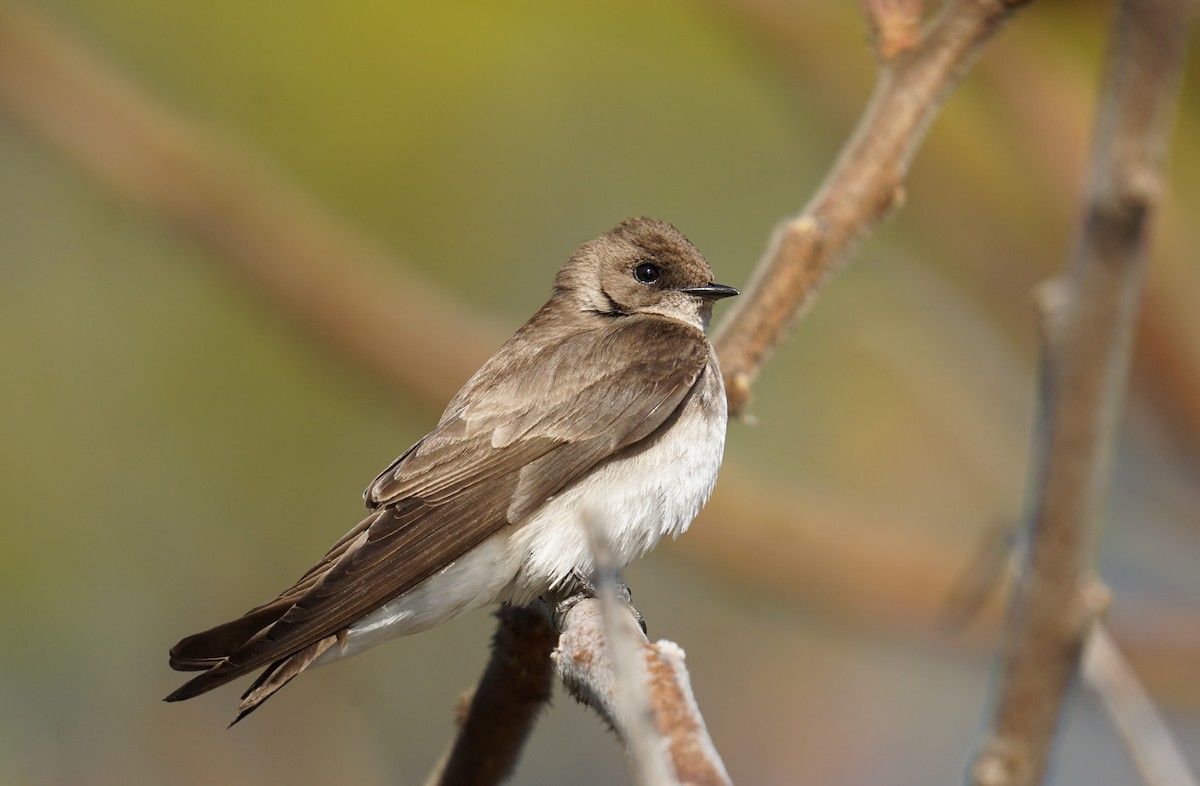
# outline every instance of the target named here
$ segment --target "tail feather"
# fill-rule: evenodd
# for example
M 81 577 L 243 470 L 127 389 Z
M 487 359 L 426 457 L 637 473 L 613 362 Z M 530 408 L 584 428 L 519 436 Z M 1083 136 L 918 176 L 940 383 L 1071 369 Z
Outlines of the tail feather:
M 201 671 L 205 672 L 188 681 L 164 699 L 169 702 L 185 700 L 206 692 L 235 679 L 248 671 L 231 660 L 231 656 L 255 637 L 261 635 L 283 616 L 294 604 L 293 600 L 281 598 L 252 610 L 245 615 L 202 632 L 186 637 L 171 648 L 169 655 L 170 666 L 177 671 Z
M 280 689 L 303 671 L 340 639 L 339 635 L 335 634 L 321 639 L 289 656 L 274 662 L 261 674 L 244 694 L 235 719 L 230 723 L 231 727 L 246 717 Z
M 275 623 L 294 604 L 294 600 L 278 599 L 270 603 L 252 610 L 245 615 L 202 632 L 185 637 L 170 649 L 169 661 L 171 668 L 180 671 L 208 670 L 218 665 L 261 631 Z

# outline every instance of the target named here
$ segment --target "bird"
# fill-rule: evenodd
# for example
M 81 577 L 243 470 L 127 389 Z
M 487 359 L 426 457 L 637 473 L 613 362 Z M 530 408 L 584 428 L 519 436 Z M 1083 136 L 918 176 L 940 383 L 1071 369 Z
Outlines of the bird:
M 171 702 L 189 699 L 263 668 L 242 698 L 233 726 L 307 668 L 348 657 L 389 639 L 424 631 L 458 615 L 494 603 L 526 605 L 595 569 L 586 526 L 601 527 L 612 568 L 619 569 L 651 550 L 665 534 L 676 538 L 687 529 L 714 488 L 724 449 L 728 409 L 717 356 L 705 333 L 716 300 L 739 294 L 735 288 L 715 283 L 710 265 L 692 243 L 670 223 L 638 216 L 579 246 L 555 277 L 550 298 L 473 376 L 452 399 L 434 428 L 384 469 L 363 492 L 368 515 L 336 542 L 318 563 L 275 598 L 230 621 L 182 639 L 170 650 L 169 665 L 177 671 L 201 671 L 164 699 Z

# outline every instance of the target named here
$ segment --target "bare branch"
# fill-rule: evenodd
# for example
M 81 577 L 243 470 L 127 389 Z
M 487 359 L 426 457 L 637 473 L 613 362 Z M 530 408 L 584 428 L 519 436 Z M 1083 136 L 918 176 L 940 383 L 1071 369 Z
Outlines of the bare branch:
M 1166 142 L 1174 113 L 1183 61 L 1190 0 L 1126 0 L 1119 5 L 1097 117 L 1086 211 L 1067 274 L 1042 286 L 1038 292 L 1043 336 L 1042 409 L 1028 548 L 1014 594 L 1000 689 L 991 726 L 972 769 L 973 781 L 981 786 L 1023 786 L 1042 783 L 1063 701 L 1095 614 L 1086 591 L 1093 529 L 1108 476 L 1113 435 L 1124 388 L 1141 287 L 1148 225 L 1160 192 Z
M 680 783 L 702 786 L 729 786 L 729 777 L 708 733 L 692 692 L 682 649 L 668 641 L 649 643 L 632 613 L 627 611 L 614 620 L 634 641 L 648 677 L 644 691 L 657 737 L 665 741 L 668 755 Z M 606 625 L 600 601 L 586 598 L 570 608 L 560 621 L 562 632 L 554 657 L 559 675 L 572 695 L 607 719 L 629 750 L 631 729 L 622 720 L 616 697 L 616 677 L 605 634 Z
M 459 732 L 448 754 L 427 780 L 428 786 L 491 786 L 502 782 L 511 774 L 538 714 L 550 699 L 553 670 L 550 655 L 557 639 L 557 633 L 541 610 L 506 606 L 499 609 L 497 630 L 493 638 L 492 655 L 481 680 L 459 718 Z
M 1084 652 L 1083 669 L 1085 684 L 1099 696 L 1147 786 L 1199 786 L 1164 721 L 1132 669 L 1103 625 L 1094 625 Z
M 958 0 L 949 4 L 920 39 L 920 44 L 884 59 L 874 93 L 855 130 L 815 196 L 803 212 L 779 225 L 765 258 L 759 264 L 747 292 L 738 300 L 714 336 L 732 415 L 742 414 L 749 399 L 751 386 L 773 350 L 783 338 L 791 324 L 805 312 L 825 280 L 837 270 L 855 241 L 904 201 L 903 183 L 912 157 L 942 101 L 985 44 L 1023 0 Z M 879 8 L 909 19 L 916 3 L 875 0 L 866 3 L 876 29 L 881 25 Z
M 607 614 L 601 599 L 588 598 L 575 603 L 557 620 L 561 635 L 551 626 L 545 608 L 518 609 L 502 608 L 490 664 L 459 720 L 460 731 L 453 745 L 426 781 L 427 786 L 458 784 L 485 786 L 500 783 L 511 773 L 538 712 L 549 698 L 548 674 L 554 669 L 574 698 L 597 712 L 617 733 L 630 757 L 640 784 L 677 784 L 727 786 L 731 782 L 708 732 L 692 691 L 683 650 L 670 641 L 648 642 L 630 606 L 618 604 Z M 610 641 L 617 641 L 632 658 L 632 665 L 615 666 Z M 654 764 L 661 755 L 665 769 Z

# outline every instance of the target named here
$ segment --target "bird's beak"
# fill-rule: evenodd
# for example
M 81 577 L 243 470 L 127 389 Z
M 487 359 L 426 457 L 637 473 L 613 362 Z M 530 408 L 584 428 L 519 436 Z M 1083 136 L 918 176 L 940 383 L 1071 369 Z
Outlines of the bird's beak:
M 738 295 L 741 293 L 735 288 L 721 284 L 711 283 L 705 286 L 690 288 L 684 288 L 677 290 L 683 293 L 694 295 L 710 300 L 715 300 Z

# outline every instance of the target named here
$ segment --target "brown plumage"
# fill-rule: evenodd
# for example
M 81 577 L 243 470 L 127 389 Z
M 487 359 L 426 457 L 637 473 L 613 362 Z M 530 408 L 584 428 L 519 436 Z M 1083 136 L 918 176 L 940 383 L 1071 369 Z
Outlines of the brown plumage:
M 627 460 L 657 444 L 702 387 L 706 404 L 721 387 L 713 353 L 703 332 L 714 299 L 736 292 L 712 283 L 711 271 L 694 247 L 669 225 L 647 219 L 633 219 L 579 249 L 556 279 L 554 295 L 466 384 L 450 403 L 435 429 L 392 463 L 363 492 L 370 514 L 333 546 L 323 559 L 277 598 L 233 620 L 182 640 L 169 652 L 172 669 L 204 671 L 167 697 L 168 702 L 190 698 L 264 666 L 269 667 L 243 696 L 238 721 L 346 637 L 358 620 L 422 584 L 493 536 L 536 519 L 545 506 L 605 464 Z M 526 580 L 516 572 L 504 591 L 517 600 L 544 590 L 563 575 Z M 720 396 L 720 427 L 724 432 L 724 399 Z

